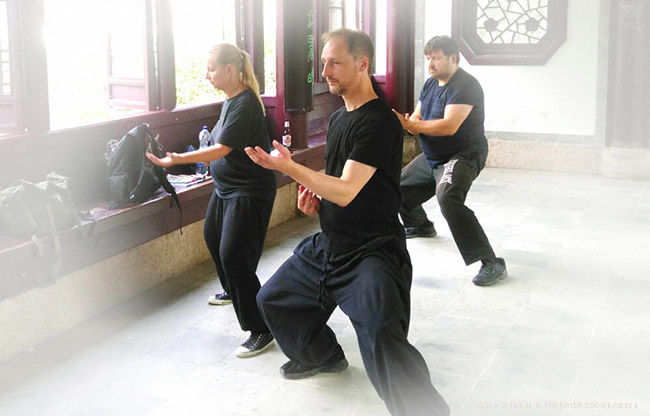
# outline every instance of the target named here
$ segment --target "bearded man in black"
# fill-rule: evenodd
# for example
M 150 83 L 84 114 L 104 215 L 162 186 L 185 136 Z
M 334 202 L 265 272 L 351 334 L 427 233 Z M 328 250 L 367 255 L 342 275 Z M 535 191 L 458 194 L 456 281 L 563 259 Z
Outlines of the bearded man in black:
M 344 354 L 327 322 L 337 305 L 350 318 L 356 331 L 365 369 L 374 387 L 392 415 L 449 415 L 449 407 L 431 383 L 428 369 L 422 356 L 407 340 L 410 311 L 411 261 L 406 249 L 404 231 L 398 219 L 400 201 L 399 182 L 403 144 L 402 127 L 390 109 L 373 91 L 370 74 L 374 54 L 371 39 L 363 32 L 341 29 L 325 35 L 322 55 L 323 73 L 331 92 L 344 98 L 345 106 L 332 115 L 328 129 L 326 151 L 326 173 L 317 172 L 293 162 L 289 152 L 276 141 L 272 144 L 280 153 L 275 158 L 260 148 L 247 148 L 248 155 L 261 166 L 280 171 L 296 180 L 300 185 L 297 208 L 309 215 L 319 215 L 322 231 L 302 241 L 291 256 L 259 291 L 257 301 L 264 318 L 284 354 L 290 359 L 279 371 L 286 379 L 298 379 L 312 376 L 319 372 L 340 372 L 349 366 Z

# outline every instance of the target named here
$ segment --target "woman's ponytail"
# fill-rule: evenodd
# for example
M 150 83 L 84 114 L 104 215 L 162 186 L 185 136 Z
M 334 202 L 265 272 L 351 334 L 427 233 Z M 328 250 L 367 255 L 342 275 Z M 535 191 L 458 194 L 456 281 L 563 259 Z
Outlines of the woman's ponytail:
M 265 116 L 265 110 L 263 102 L 261 97 L 260 92 L 259 84 L 255 76 L 250 59 L 249 54 L 244 51 L 240 52 L 242 59 L 242 69 L 241 71 L 242 83 L 248 87 L 255 95 L 260 103 L 262 111 Z

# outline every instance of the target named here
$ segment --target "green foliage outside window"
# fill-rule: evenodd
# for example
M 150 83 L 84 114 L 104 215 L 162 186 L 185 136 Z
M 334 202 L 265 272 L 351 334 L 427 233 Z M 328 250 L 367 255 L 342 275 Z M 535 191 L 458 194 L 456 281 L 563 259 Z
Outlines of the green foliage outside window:
M 221 99 L 225 99 L 225 95 L 220 91 L 216 90 L 205 77 L 206 75 L 206 64 L 203 56 L 195 59 L 182 59 L 177 61 L 176 71 L 176 83 L 177 105 L 180 106 L 191 104 L 203 104 L 217 101 Z

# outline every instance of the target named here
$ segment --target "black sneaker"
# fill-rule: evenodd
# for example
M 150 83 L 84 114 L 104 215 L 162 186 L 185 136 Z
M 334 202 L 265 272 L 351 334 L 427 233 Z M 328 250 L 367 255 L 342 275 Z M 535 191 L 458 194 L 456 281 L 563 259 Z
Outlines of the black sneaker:
M 297 379 L 302 379 L 314 376 L 318 373 L 337 373 L 346 369 L 350 363 L 344 358 L 343 359 L 332 364 L 320 366 L 321 367 L 309 368 L 303 367 L 293 361 L 289 361 L 280 367 L 280 374 L 286 379 L 294 380 Z
M 478 274 L 473 278 L 473 283 L 478 286 L 488 286 L 493 285 L 499 281 L 507 277 L 507 272 L 505 262 L 503 258 L 496 258 L 496 262 L 485 262 L 481 267 Z
M 225 292 L 223 292 L 215 295 L 209 298 L 208 302 L 212 305 L 227 305 L 232 304 L 232 298 L 229 293 Z
M 259 333 L 257 334 L 251 334 L 249 338 L 235 351 L 236 356 L 240 358 L 246 358 L 254 356 L 259 354 L 265 351 L 272 346 L 274 338 L 271 333 Z
M 406 237 L 407 239 L 412 238 L 420 237 L 424 237 L 428 238 L 435 237 L 437 233 L 433 224 L 434 223 L 430 223 L 430 225 L 427 225 L 415 227 L 404 227 Z

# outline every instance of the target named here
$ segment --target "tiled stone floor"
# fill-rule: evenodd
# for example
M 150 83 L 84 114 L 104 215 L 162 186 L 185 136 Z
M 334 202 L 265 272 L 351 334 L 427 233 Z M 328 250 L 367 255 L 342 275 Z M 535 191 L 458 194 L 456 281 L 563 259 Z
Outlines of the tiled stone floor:
M 434 199 L 425 205 L 438 230 L 438 238 L 409 240 L 414 266 L 410 339 L 425 357 L 435 386 L 443 393 L 455 415 L 650 415 L 650 228 L 650 183 L 568 174 L 486 168 L 472 188 L 467 204 L 477 213 L 497 253 L 507 260 L 510 277 L 492 288 L 478 288 L 470 283 L 479 265 L 464 266 Z M 237 359 L 233 352 L 246 335 L 240 331 L 232 307 L 208 306 L 206 298 L 220 289 L 209 263 L 176 277 L 3 364 L 0 364 L 0 415 L 156 415 L 337 415 L 372 416 L 388 414 L 365 376 L 352 326 L 338 309 L 330 322 L 352 365 L 346 372 L 299 381 L 283 381 L 277 369 L 286 360 L 277 346 L 259 358 Z M 260 279 L 267 280 L 302 237 L 319 228 L 313 219 L 299 219 L 271 230 L 259 270 Z

